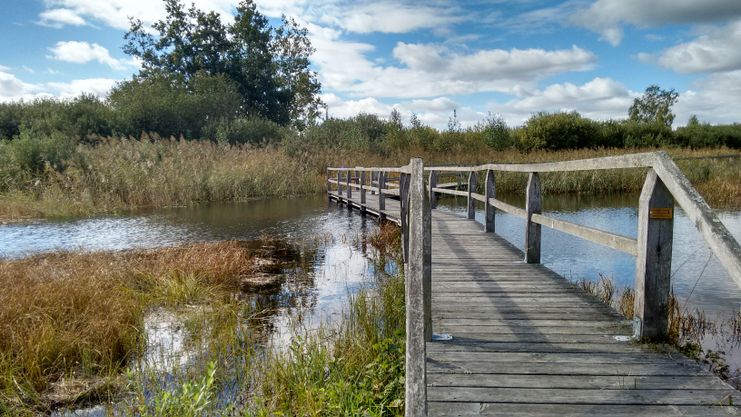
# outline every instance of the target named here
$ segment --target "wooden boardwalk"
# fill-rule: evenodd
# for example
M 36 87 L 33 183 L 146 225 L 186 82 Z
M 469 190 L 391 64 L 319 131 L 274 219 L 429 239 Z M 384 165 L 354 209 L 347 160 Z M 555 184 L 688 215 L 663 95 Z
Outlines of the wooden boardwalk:
M 633 332 L 630 323 L 611 309 L 542 265 L 524 263 L 522 252 L 495 234 L 483 232 L 481 224 L 441 210 L 432 210 L 432 330 L 437 334 L 450 334 L 453 340 L 426 342 L 427 413 L 431 416 L 472 416 L 476 415 L 543 416 L 564 415 L 625 416 L 736 415 L 741 395 L 700 365 L 678 353 L 662 353 L 628 341 Z M 367 192 L 365 204 L 361 204 L 358 193 L 352 198 L 329 191 L 330 198 L 401 223 L 399 201 L 385 198 L 386 210 L 378 210 L 378 196 Z

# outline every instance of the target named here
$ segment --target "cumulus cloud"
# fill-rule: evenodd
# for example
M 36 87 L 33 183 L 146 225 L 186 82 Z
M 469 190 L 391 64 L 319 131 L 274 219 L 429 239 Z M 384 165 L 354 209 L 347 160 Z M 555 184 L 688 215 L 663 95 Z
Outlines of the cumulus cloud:
M 389 1 L 379 1 L 381 2 L 360 3 L 346 10 L 337 22 L 340 27 L 351 32 L 362 33 L 380 32 L 385 33 L 406 33 L 425 28 L 435 28 L 462 21 L 465 17 L 454 8 L 448 7 L 437 7 L 419 4 L 406 4 Z
M 600 34 L 602 38 L 614 46 L 619 45 L 622 40 L 623 34 L 622 26 L 626 24 L 642 27 L 649 27 L 675 23 L 704 23 L 730 19 L 741 16 L 741 2 L 737 0 L 707 0 L 703 1 L 689 0 L 597 0 L 588 8 L 572 15 L 572 20 L 578 24 Z
M 688 91 L 681 93 L 674 108 L 677 124 L 684 124 L 693 113 L 702 121 L 712 123 L 731 123 L 739 121 L 739 108 L 741 108 L 741 70 L 713 74 L 694 83 Z
M 67 25 L 72 26 L 82 26 L 86 24 L 86 21 L 72 10 L 60 8 L 58 9 L 49 9 L 44 11 L 39 15 L 41 24 L 47 26 L 59 28 Z
M 48 48 L 51 53 L 51 58 L 60 61 L 81 64 L 92 62 L 97 62 L 106 65 L 115 70 L 122 70 L 126 69 L 127 65 L 132 65 L 131 61 L 120 60 L 112 57 L 107 49 L 99 44 L 77 41 L 61 41 L 56 43 L 54 47 Z
M 691 73 L 708 72 L 729 71 L 741 69 L 741 19 L 721 27 L 706 28 L 702 34 L 692 41 L 680 44 L 665 50 L 658 54 L 639 54 L 638 57 L 645 62 L 655 62 L 664 67 L 680 73 Z
M 555 112 L 562 111 L 576 111 L 588 117 L 601 120 L 625 118 L 634 98 L 640 94 L 629 90 L 622 84 L 612 79 L 598 77 L 582 85 L 567 83 L 552 84 L 541 90 L 536 90 L 502 105 L 495 106 L 497 111 L 510 114 L 519 123 L 532 114 L 541 111 Z
M 166 15 L 162 1 L 142 0 L 111 0 L 101 1 L 79 0 L 45 0 L 44 2 L 48 9 L 42 13 L 41 17 L 43 22 L 43 15 L 51 10 L 57 10 L 53 16 L 61 19 L 49 19 L 58 25 L 66 25 L 88 20 L 100 22 L 110 27 L 123 30 L 129 30 L 129 17 L 133 16 L 139 18 L 146 24 L 154 23 Z M 230 18 L 231 13 L 238 0 L 192 0 L 196 6 L 204 10 L 213 10 L 220 13 L 224 18 Z M 192 2 L 187 2 L 188 6 Z
M 365 54 L 373 50 L 373 45 L 338 40 L 339 32 L 323 28 L 323 32 L 312 31 L 313 40 L 317 50 L 314 60 L 325 87 L 356 96 L 395 97 L 404 98 L 427 97 L 478 92 L 513 92 L 525 86 L 533 87 L 536 81 L 558 73 L 587 70 L 595 64 L 596 56 L 589 51 L 576 47 L 560 50 L 528 49 L 524 50 L 518 49 L 505 50 L 499 49 L 483 50 L 468 54 L 452 52 L 440 45 L 398 43 L 392 53 L 400 65 L 382 65 L 368 59 Z

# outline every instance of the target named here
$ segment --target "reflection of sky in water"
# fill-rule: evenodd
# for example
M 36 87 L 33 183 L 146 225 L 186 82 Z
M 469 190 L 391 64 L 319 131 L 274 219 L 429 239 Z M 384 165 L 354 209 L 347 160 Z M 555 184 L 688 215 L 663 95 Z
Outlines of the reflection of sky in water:
M 709 313 L 727 314 L 741 307 L 741 290 L 730 278 L 716 258 L 711 256 L 711 252 L 701 235 L 678 206 L 675 213 L 672 272 L 672 283 L 675 293 L 684 301 L 691 292 L 689 303 L 690 308 L 699 308 Z M 612 278 L 619 287 L 632 287 L 635 273 L 635 258 L 624 253 L 542 226 L 542 263 L 568 279 L 596 279 L 601 274 Z M 589 208 L 575 209 L 570 205 L 559 204 L 560 196 L 549 196 L 545 198 L 545 213 L 556 218 L 635 238 L 637 233 L 637 198 L 624 201 L 604 201 L 604 206 L 599 207 L 600 200 L 592 201 Z M 496 232 L 522 250 L 524 243 L 524 220 L 501 212 L 497 211 Z M 741 239 L 741 212 L 719 212 L 720 219 L 737 239 Z M 441 209 L 464 213 L 465 199 L 444 199 L 441 203 Z M 476 217 L 478 222 L 483 222 L 483 210 L 477 210 Z M 625 207 L 629 200 L 634 206 Z M 549 199 L 553 203 L 548 206 Z

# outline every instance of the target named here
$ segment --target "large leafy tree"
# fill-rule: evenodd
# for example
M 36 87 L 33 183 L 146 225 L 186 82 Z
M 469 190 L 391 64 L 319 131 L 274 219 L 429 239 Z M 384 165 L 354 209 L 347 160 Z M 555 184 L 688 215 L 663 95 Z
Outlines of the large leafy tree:
M 142 69 L 137 78 L 143 79 L 165 75 L 178 77 L 188 83 L 198 74 L 226 76 L 236 87 L 242 98 L 240 109 L 241 115 L 263 117 L 284 125 L 294 122 L 299 124 L 316 117 L 321 103 L 318 97 L 320 86 L 316 73 L 311 70 L 309 57 L 314 51 L 305 28 L 300 27 L 294 20 L 284 17 L 278 27 L 271 26 L 267 18 L 258 11 L 253 0 L 243 0 L 238 4 L 233 23 L 225 25 L 217 13 L 202 11 L 193 5 L 187 9 L 180 0 L 164 0 L 167 16 L 152 26 L 154 34 L 139 20 L 132 20 L 130 30 L 125 36 L 124 52 L 142 61 Z
M 671 112 L 671 108 L 676 102 L 678 98 L 678 93 L 673 89 L 667 91 L 662 89 L 657 85 L 650 85 L 645 91 L 642 97 L 634 99 L 633 105 L 629 108 L 629 117 L 631 121 L 646 123 L 656 123 L 670 127 L 674 121 L 675 115 Z

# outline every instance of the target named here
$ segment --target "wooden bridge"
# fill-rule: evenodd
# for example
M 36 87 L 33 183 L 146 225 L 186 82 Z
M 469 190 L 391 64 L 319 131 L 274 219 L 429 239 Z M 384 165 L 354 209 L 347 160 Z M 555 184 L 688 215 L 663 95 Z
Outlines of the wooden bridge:
M 662 152 L 574 161 L 537 164 L 491 164 L 469 167 L 424 167 L 421 159 L 415 158 L 406 166 L 395 168 L 328 168 L 328 197 L 370 215 L 398 223 L 403 229 L 406 287 L 406 416 L 481 415 L 533 416 L 576 415 L 674 416 L 679 415 L 738 415 L 735 405 L 741 402 L 741 394 L 698 364 L 678 353 L 660 353 L 639 341 L 660 340 L 667 336 L 674 204 L 680 205 L 732 278 L 741 286 L 741 248 L 667 154 Z M 638 238 L 634 239 L 542 215 L 539 172 L 620 169 L 645 167 L 648 171 L 639 203 Z M 636 256 L 635 317 L 629 320 L 540 264 L 540 230 L 543 225 Z M 496 198 L 495 174 L 499 171 L 528 173 L 525 208 L 515 207 Z M 525 254 L 494 233 L 497 209 L 524 219 Z M 467 218 L 435 209 L 438 193 L 466 197 L 468 202 Z M 477 203 L 482 203 L 485 213 L 483 226 L 473 220 Z M 439 179 L 468 175 L 464 185 Z M 483 179 L 483 194 L 477 192 L 480 175 Z

